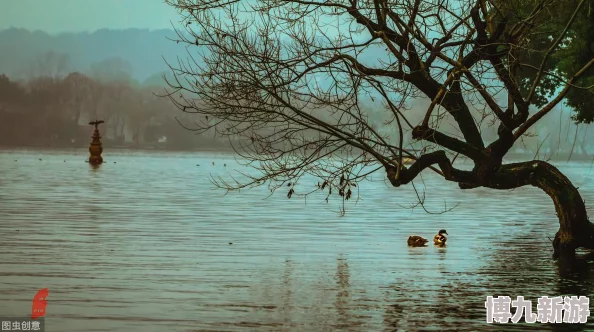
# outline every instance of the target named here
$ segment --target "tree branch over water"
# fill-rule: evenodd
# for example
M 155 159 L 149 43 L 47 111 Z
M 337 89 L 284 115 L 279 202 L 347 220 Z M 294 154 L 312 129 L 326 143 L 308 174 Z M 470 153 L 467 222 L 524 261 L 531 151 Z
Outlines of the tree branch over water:
M 594 62 L 594 56 L 579 69 L 562 77 L 566 85 L 549 103 L 539 104 L 547 95 L 547 85 L 560 80 L 559 72 L 547 67 L 562 43 L 570 44 L 575 36 L 573 25 L 584 20 L 577 15 L 583 2 L 542 1 L 531 7 L 527 1 L 466 0 L 453 2 L 368 0 L 304 1 L 226 1 L 168 0 L 169 4 L 180 10 L 184 31 L 178 31 L 179 40 L 188 45 L 189 59 L 170 66 L 177 79 L 170 82 L 169 96 L 183 111 L 197 113 L 210 121 L 197 123 L 197 130 L 216 128 L 221 135 L 240 138 L 236 151 L 256 172 L 232 183 L 215 181 L 218 186 L 231 190 L 268 183 L 272 191 L 288 185 L 289 197 L 295 193 L 294 185 L 305 175 L 320 178 L 320 190 L 333 191 L 345 199 L 350 197 L 351 187 L 367 177 L 369 170 L 384 169 L 394 188 L 410 183 L 426 168 L 432 169 L 447 180 L 457 182 L 462 189 L 482 188 L 507 189 L 528 185 L 542 189 L 554 199 L 561 225 L 555 241 L 556 257 L 563 253 L 573 254 L 576 247 L 594 248 L 590 233 L 593 229 L 578 191 L 554 166 L 544 162 L 507 165 L 502 161 L 516 141 L 527 134 L 528 129 L 563 100 Z M 489 117 L 499 124 L 498 137 L 487 145 L 479 129 L 483 120 Z M 460 170 L 454 167 L 446 151 L 467 157 L 473 164 L 472 170 Z M 430 99 L 430 105 L 422 112 L 411 112 L 409 100 Z M 553 43 L 532 45 L 530 40 L 548 32 Z M 550 9 L 561 5 L 572 8 L 563 11 L 564 17 L 552 16 Z M 526 90 L 525 68 L 534 68 L 530 87 Z M 544 54 L 538 67 L 530 64 L 534 52 Z M 444 122 L 452 119 L 457 132 L 446 132 Z M 549 28 L 553 23 L 564 27 L 552 36 Z M 372 115 L 378 113 L 387 118 L 380 126 Z M 542 106 L 540 110 L 530 117 L 530 105 Z M 480 108 L 486 110 L 478 120 L 472 111 Z M 562 201 L 556 197 L 562 193 L 569 194 L 572 199 Z M 405 167 L 405 157 L 415 162 Z M 405 143 L 405 133 L 412 139 Z M 419 149 L 421 142 L 429 145 Z

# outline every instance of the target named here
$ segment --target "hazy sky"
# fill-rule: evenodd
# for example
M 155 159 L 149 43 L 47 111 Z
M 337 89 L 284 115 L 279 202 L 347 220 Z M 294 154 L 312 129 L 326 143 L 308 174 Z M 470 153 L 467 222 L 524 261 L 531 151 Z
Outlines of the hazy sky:
M 23 28 L 31 30 L 41 30 L 51 33 L 56 33 L 74 31 L 93 31 L 104 28 L 120 29 L 131 28 L 145 28 L 152 29 L 171 28 L 171 21 L 177 23 L 179 17 L 173 8 L 165 4 L 163 0 L 0 0 L 0 30 L 12 27 Z

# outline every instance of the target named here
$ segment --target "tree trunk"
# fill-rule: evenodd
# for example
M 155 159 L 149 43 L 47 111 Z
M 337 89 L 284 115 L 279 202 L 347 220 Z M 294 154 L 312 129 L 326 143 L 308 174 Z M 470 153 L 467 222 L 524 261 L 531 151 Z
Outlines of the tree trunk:
M 510 189 L 527 185 L 531 185 L 541 189 L 553 200 L 560 225 L 559 229 L 553 241 L 554 252 L 552 258 L 556 259 L 562 256 L 575 256 L 575 250 L 580 247 L 594 249 L 594 225 L 588 219 L 585 203 L 578 190 L 565 175 L 560 172 L 555 166 L 543 161 L 526 162 L 504 165 L 486 186 L 497 189 Z

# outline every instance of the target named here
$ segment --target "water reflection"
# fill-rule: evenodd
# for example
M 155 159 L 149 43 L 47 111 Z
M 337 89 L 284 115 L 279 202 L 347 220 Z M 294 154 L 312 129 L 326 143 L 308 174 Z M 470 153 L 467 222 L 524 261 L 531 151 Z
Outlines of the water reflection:
M 92 172 L 96 172 L 100 169 L 102 164 L 90 163 L 89 164 L 90 168 Z
M 594 279 L 594 253 L 589 253 L 584 255 L 581 255 L 572 260 L 561 261 L 557 263 L 557 272 L 559 277 L 558 282 L 558 291 L 559 295 L 582 295 L 586 296 L 593 294 L 594 290 L 592 282 Z
M 557 263 L 557 271 L 559 278 L 557 282 L 558 291 L 556 295 L 566 296 L 570 296 L 574 295 L 579 296 L 587 296 L 591 297 L 594 291 L 592 282 L 594 274 L 594 252 L 579 256 L 572 260 L 561 261 Z M 564 324 L 554 326 L 554 331 L 582 331 L 591 330 L 586 328 L 582 324 Z M 594 305 L 591 301 L 591 309 Z
M 22 316 L 30 310 L 30 300 L 35 290 L 46 286 L 53 292 L 48 307 L 48 331 L 84 331 L 92 320 L 95 330 L 112 331 L 219 331 L 223 330 L 294 331 L 409 331 L 594 330 L 594 326 L 539 325 L 486 325 L 484 303 L 486 295 L 522 295 L 536 303 L 538 296 L 589 295 L 594 291 L 594 256 L 588 255 L 561 265 L 550 260 L 550 243 L 540 240 L 555 233 L 557 226 L 553 206 L 544 193 L 524 188 L 513 191 L 515 196 L 503 191 L 461 191 L 455 186 L 426 174 L 427 205 L 438 211 L 446 198 L 448 205 L 463 202 L 449 214 L 428 215 L 394 207 L 416 201 L 416 193 L 410 188 L 389 188 L 380 182 L 360 184 L 364 197 L 340 219 L 324 201 L 324 196 L 308 198 L 306 207 L 301 200 L 286 200 L 286 193 L 269 197 L 265 188 L 225 196 L 210 190 L 209 174 L 225 176 L 231 167 L 210 166 L 214 159 L 217 165 L 232 164 L 232 158 L 218 155 L 133 153 L 119 155 L 117 167 L 108 166 L 87 168 L 82 162 L 66 162 L 86 155 L 86 150 L 76 155 L 54 152 L 43 155 L 41 164 L 38 154 L 0 154 L 0 225 L 0 312 L 8 316 Z M 446 224 L 452 235 L 446 247 L 409 248 L 405 242 L 409 234 L 417 234 L 429 237 Z M 577 164 L 565 170 L 571 179 L 590 167 Z M 579 187 L 587 200 L 594 195 L 592 183 L 586 181 Z
M 437 258 L 439 262 L 437 264 L 437 271 L 441 274 L 445 274 L 447 271 L 447 267 L 446 269 L 447 263 L 446 258 L 447 246 L 443 245 L 445 246 L 437 246 L 435 247 L 437 255 Z
M 350 277 L 348 262 L 346 258 L 341 254 L 336 261 L 337 264 L 335 277 L 337 290 L 336 299 L 334 305 L 338 314 L 338 320 L 336 328 L 343 329 L 351 326 L 352 322 L 349 312 L 350 304 L 350 285 L 349 281 Z
M 293 262 L 286 258 L 283 276 L 283 287 L 284 291 L 282 296 L 283 300 L 281 311 L 283 318 L 283 322 L 285 326 L 290 326 L 292 321 L 291 316 L 292 304 L 292 286 Z
M 583 254 L 578 254 L 573 260 L 569 260 L 559 261 L 557 265 L 559 277 L 562 278 L 559 280 L 567 280 L 578 281 L 588 280 L 592 279 L 592 271 L 594 268 L 594 252 L 591 252 Z M 587 294 L 592 293 L 581 289 L 576 289 L 569 292 L 574 293 L 579 290 Z

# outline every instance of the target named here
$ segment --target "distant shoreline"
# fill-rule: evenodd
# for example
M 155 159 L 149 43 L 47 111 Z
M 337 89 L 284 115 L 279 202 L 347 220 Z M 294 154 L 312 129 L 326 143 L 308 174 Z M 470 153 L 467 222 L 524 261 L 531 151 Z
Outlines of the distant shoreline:
M 104 146 L 104 155 L 108 155 L 110 151 L 120 151 L 118 152 L 128 151 L 170 153 L 214 153 L 235 155 L 237 153 L 230 147 L 213 147 L 181 148 L 141 146 L 136 147 L 130 146 Z M 569 159 L 570 153 L 565 153 L 557 154 L 551 157 L 546 154 L 541 154 L 535 157 L 534 153 L 508 153 L 504 159 L 507 162 L 516 162 L 536 160 L 548 160 L 556 162 L 565 162 L 569 161 L 576 162 L 594 162 L 594 155 L 586 155 L 573 153 Z M 44 145 L 42 146 L 32 145 L 14 146 L 0 145 L 0 152 L 15 151 L 84 151 L 88 151 L 88 147 L 82 147 L 48 146 Z
M 103 145 L 103 153 L 109 152 L 110 150 L 115 151 L 126 151 L 157 152 L 212 152 L 231 153 L 235 153 L 232 148 L 210 147 L 188 148 L 181 148 L 140 146 L 136 147 L 130 146 L 109 146 Z M 0 145 L 0 151 L 44 151 L 55 150 L 53 151 L 81 150 L 88 151 L 88 146 L 86 147 L 49 146 L 45 145 L 32 145 L 14 146 Z
M 576 161 L 585 162 L 589 162 L 594 161 L 594 155 L 586 155 L 575 153 L 571 154 L 571 159 L 569 153 L 561 153 L 551 156 L 548 154 L 544 154 L 542 153 L 536 156 L 534 153 L 529 154 L 525 153 L 524 154 L 518 153 L 508 153 L 504 158 L 504 160 L 514 160 L 518 161 L 527 160 L 525 161 L 534 160 L 547 160 L 559 162 L 560 161 L 564 162 L 571 161 L 578 162 Z

